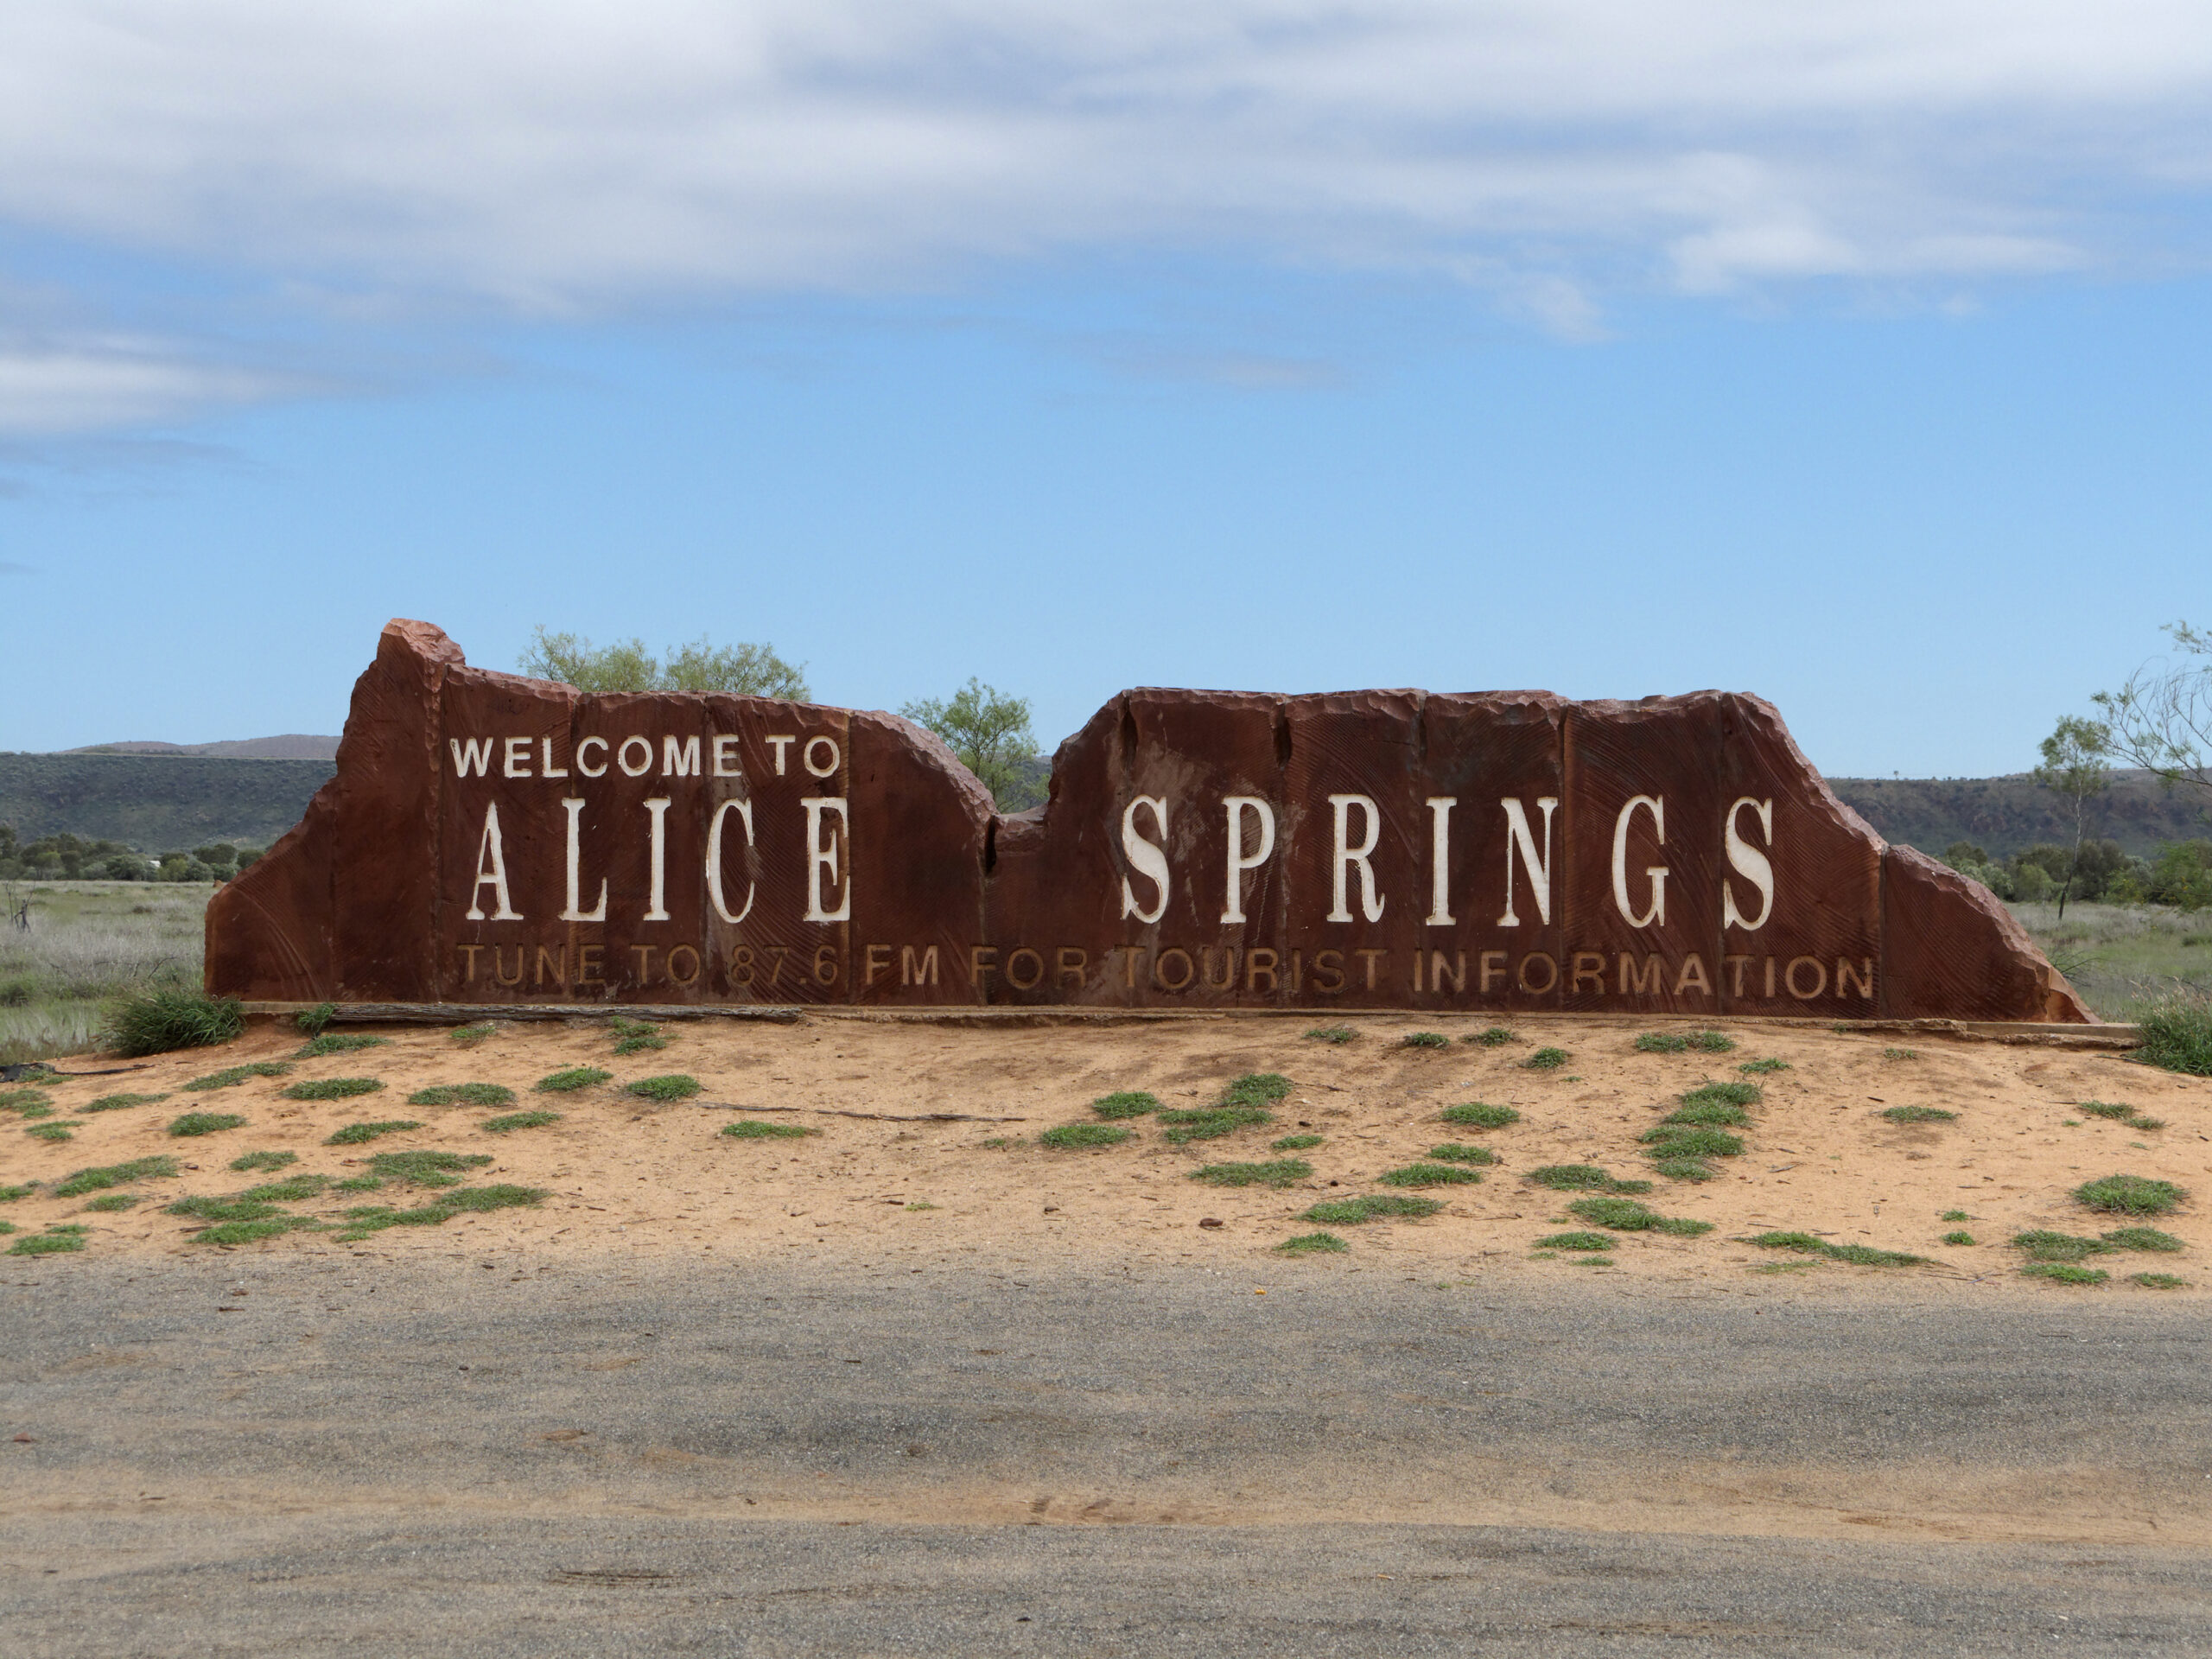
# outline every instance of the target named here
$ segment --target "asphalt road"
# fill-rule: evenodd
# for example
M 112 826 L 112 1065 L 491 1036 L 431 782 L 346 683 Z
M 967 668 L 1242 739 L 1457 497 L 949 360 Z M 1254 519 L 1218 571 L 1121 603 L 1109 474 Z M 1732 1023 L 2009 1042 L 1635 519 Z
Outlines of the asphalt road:
M 489 1256 L 411 1265 L 275 1252 L 222 1261 L 10 1262 L 0 1312 L 0 1652 L 14 1655 L 906 1655 L 1924 1654 L 2212 1652 L 2212 1391 L 2201 1303 L 1910 1284 L 1878 1294 L 1761 1281 L 1741 1291 L 1529 1274 L 1446 1287 L 1298 1264 L 1259 1281 L 1205 1273 L 660 1264 L 516 1266 Z

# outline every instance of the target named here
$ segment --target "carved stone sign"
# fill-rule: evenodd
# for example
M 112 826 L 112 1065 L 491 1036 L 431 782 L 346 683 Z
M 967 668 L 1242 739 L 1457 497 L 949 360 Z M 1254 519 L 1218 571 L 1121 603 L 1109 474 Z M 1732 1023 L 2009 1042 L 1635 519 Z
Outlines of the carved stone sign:
M 213 991 L 289 1001 L 1313 1007 L 2089 1020 L 2077 996 L 1990 894 L 1914 850 L 1886 845 L 1830 793 L 1764 701 L 1717 691 L 1629 702 L 1572 702 L 1542 693 L 1362 692 L 1303 696 L 1147 690 L 1118 696 L 1058 752 L 1047 807 L 1008 817 L 937 738 L 889 715 L 718 694 L 601 695 L 466 666 L 459 649 L 429 624 L 393 621 L 356 689 L 334 778 L 270 854 L 219 892 L 207 913 L 207 982 Z

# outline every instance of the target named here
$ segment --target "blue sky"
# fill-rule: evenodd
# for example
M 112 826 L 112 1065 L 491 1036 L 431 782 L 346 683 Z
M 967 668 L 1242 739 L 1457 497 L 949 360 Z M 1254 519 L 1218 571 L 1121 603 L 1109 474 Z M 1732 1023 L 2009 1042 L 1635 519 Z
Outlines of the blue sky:
M 386 617 L 436 620 L 483 666 L 511 667 L 537 623 L 600 638 L 771 639 L 830 702 L 890 708 L 976 675 L 1032 698 L 1048 747 L 1122 685 L 1524 687 L 1622 697 L 1719 685 L 1773 698 L 1817 765 L 1835 774 L 1974 774 L 2024 769 L 2052 721 L 2126 676 L 2177 616 L 2206 620 L 2212 291 L 2203 260 L 2212 26 L 2181 7 L 1815 6 L 1337 3 L 1090 7 L 968 3 L 380 7 L 24 3 L 0 31 L 0 748 L 333 730 Z

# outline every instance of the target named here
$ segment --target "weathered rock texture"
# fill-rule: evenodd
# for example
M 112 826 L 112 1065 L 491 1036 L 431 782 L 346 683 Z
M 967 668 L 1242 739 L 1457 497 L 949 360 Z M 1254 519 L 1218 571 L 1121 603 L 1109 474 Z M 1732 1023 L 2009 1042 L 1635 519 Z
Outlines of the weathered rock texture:
M 1361 692 L 1297 697 L 1141 689 L 1117 696 L 1056 755 L 1048 806 L 1007 817 L 938 739 L 892 715 L 723 695 L 585 696 L 558 684 L 474 670 L 437 628 L 395 620 L 356 689 L 336 772 L 298 825 L 208 909 L 207 985 L 254 999 L 311 1001 L 846 1003 L 1536 1009 L 2088 1021 L 2081 1001 L 1990 894 L 1909 849 L 1888 847 L 1827 790 L 1768 703 L 1733 693 L 1575 704 L 1543 693 Z

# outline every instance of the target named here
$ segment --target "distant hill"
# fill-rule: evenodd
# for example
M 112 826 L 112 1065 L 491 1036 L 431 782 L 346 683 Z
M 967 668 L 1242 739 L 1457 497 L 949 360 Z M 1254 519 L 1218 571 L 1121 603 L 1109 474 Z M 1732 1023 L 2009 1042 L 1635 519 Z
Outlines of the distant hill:
M 111 742 L 62 752 L 72 754 L 151 754 L 235 759 L 308 760 L 334 760 L 339 737 L 293 734 L 269 737 L 190 745 L 145 740 Z
M 1883 837 L 1937 855 L 1957 840 L 1974 842 L 1996 858 L 2037 842 L 2069 842 L 2073 829 L 2060 798 L 2037 786 L 2028 774 L 1977 779 L 1827 779 L 1831 788 Z M 2148 855 L 2162 843 L 2212 835 L 2202 814 L 2211 804 L 2200 791 L 2180 788 L 2168 794 L 2148 772 L 2116 772 L 2112 789 L 2091 809 L 2090 832 L 2094 837 L 2114 839 L 2130 855 Z
M 264 847 L 298 821 L 313 794 L 335 771 L 331 759 L 237 759 L 186 753 L 0 753 L 0 822 L 10 823 L 24 842 L 58 833 L 118 841 L 151 855 L 216 841 L 237 841 Z

